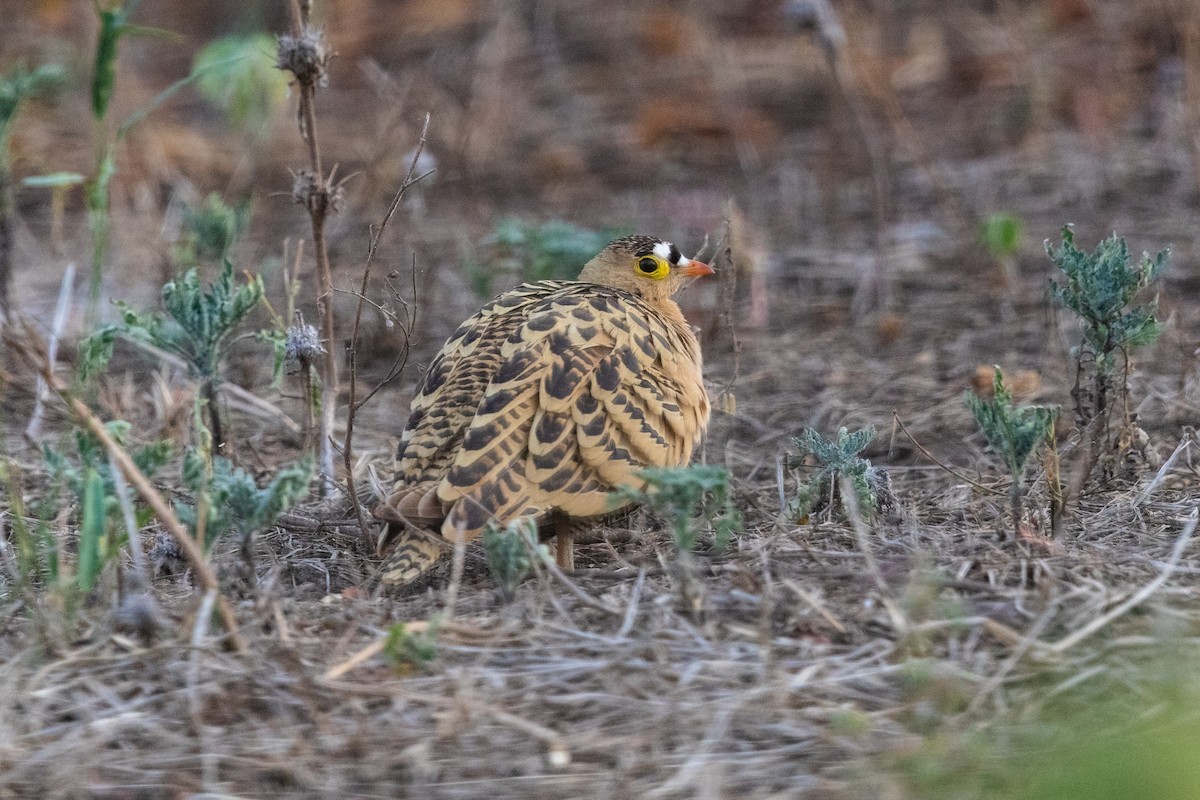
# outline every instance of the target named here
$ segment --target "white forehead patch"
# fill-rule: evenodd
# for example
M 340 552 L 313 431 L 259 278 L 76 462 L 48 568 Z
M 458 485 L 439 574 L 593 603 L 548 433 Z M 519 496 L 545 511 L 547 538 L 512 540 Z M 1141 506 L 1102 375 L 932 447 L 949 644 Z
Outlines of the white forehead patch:
M 654 254 L 665 260 L 670 260 L 670 250 L 671 248 L 670 243 L 664 242 L 659 242 L 653 246 L 653 250 Z

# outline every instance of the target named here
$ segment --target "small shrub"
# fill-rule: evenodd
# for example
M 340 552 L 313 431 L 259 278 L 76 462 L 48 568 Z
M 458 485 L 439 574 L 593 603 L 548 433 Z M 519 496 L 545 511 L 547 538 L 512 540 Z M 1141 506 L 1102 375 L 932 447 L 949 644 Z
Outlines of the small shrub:
M 1020 525 L 1025 464 L 1039 444 L 1046 443 L 1053 448 L 1053 427 L 1059 411 L 1056 407 L 1036 406 L 1017 406 L 1013 404 L 1012 395 L 1004 384 L 1002 371 L 996 366 L 993 396 L 984 398 L 971 392 L 966 392 L 965 401 L 992 448 L 1003 460 L 1011 476 L 1010 497 L 1014 534 Z
M 190 527 L 208 550 L 222 535 L 236 531 L 242 538 L 243 553 L 249 558 L 252 536 L 273 524 L 281 514 L 307 493 L 313 474 L 313 461 L 307 457 L 298 463 L 279 470 L 267 486 L 259 487 L 253 476 L 219 456 L 208 461 L 201 450 L 190 447 L 183 456 L 183 485 L 194 494 L 193 504 L 176 503 L 176 511 L 182 522 Z
M 75 430 L 72 448 L 56 449 L 44 444 L 43 453 L 53 481 L 27 512 L 21 486 L 21 471 L 14 462 L 6 462 L 0 470 L 0 478 L 6 486 L 10 511 L 10 539 L 13 556 L 8 586 L 0 576 L 0 593 L 15 593 L 23 599 L 38 635 L 52 650 L 74 639 L 78 612 L 97 586 L 106 569 L 117 560 L 131 530 L 126 526 L 106 450 L 94 436 L 83 430 Z M 137 466 L 147 477 L 156 473 L 170 457 L 170 446 L 163 441 L 140 447 L 125 447 Z M 77 541 L 72 558 L 58 520 L 63 508 L 63 488 L 75 500 L 78 510 Z M 109 435 L 124 446 L 131 426 L 122 420 L 106 424 Z M 134 508 L 134 526 L 144 526 L 153 515 L 147 508 Z
M 196 268 L 188 269 L 181 278 L 166 284 L 162 292 L 166 315 L 155 312 L 138 313 L 121 302 L 122 323 L 103 327 L 87 338 L 82 345 L 81 376 L 85 379 L 102 369 L 111 357 L 115 340 L 120 336 L 147 343 L 176 355 L 186 363 L 192 376 L 199 384 L 197 403 L 206 402 L 213 440 L 219 449 L 224 443 L 224 430 L 217 401 L 217 391 L 223 379 L 222 370 L 223 359 L 233 341 L 250 336 L 270 340 L 279 351 L 283 339 L 272 332 L 258 332 L 235 337 L 235 331 L 261 300 L 264 292 L 261 277 L 256 276 L 243 285 L 235 285 L 232 264 L 225 259 L 223 270 L 207 290 L 202 287 Z
M 807 457 L 812 457 L 816 462 L 817 472 L 806 479 L 799 481 L 796 495 L 787 507 L 787 516 L 803 525 L 813 515 L 824 511 L 831 514 L 842 505 L 840 483 L 843 478 L 849 481 L 854 490 L 858 509 L 865 518 L 872 518 L 882 509 L 889 507 L 892 500 L 889 480 L 885 472 L 873 466 L 870 461 L 859 456 L 877 435 L 873 426 L 851 432 L 845 427 L 840 427 L 835 440 L 827 440 L 811 427 L 806 427 L 799 436 L 791 440 L 798 451 L 785 457 L 785 465 L 791 468 L 801 467 Z
M 53 476 L 68 488 L 75 497 L 80 509 L 79 543 L 76 573 L 78 589 L 85 593 L 91 591 L 100 573 L 120 552 L 124 522 L 106 451 L 98 439 L 86 430 L 78 429 L 74 432 L 75 456 L 70 458 L 44 444 L 43 454 Z M 151 478 L 171 459 L 171 447 L 168 442 L 160 441 L 139 447 L 126 447 L 135 464 L 144 475 Z M 131 424 L 120 420 L 107 423 L 105 427 L 116 442 L 125 447 Z M 153 514 L 148 508 L 137 509 L 135 521 L 139 527 L 148 523 Z
M 716 550 L 723 550 L 734 533 L 741 529 L 742 517 L 733 502 L 729 474 L 722 468 L 705 464 L 671 468 L 647 468 L 636 473 L 645 482 L 641 489 L 623 488 L 615 492 L 615 497 L 645 505 L 667 519 L 677 555 L 670 566 L 681 606 L 688 614 L 699 615 L 704 609 L 704 587 L 698 579 L 698 567 L 693 553 L 702 536 L 707 536 Z
M 1047 240 L 1045 250 L 1066 279 L 1061 283 L 1051 278 L 1050 291 L 1054 298 L 1077 315 L 1083 327 L 1082 343 L 1071 350 L 1076 362 L 1077 382 L 1073 393 L 1078 426 L 1083 427 L 1097 417 L 1105 417 L 1113 403 L 1126 400 L 1127 390 L 1123 379 L 1118 387 L 1114 387 L 1117 354 L 1121 354 L 1127 362 L 1130 349 L 1154 342 L 1162 329 L 1156 317 L 1157 300 L 1136 305 L 1135 298 L 1156 280 L 1167 260 L 1170 251 L 1161 251 L 1153 259 L 1145 252 L 1137 266 L 1131 266 L 1125 240 L 1114 234 L 1099 243 L 1095 251 L 1088 253 L 1075 247 L 1071 228 L 1065 227 L 1062 232 L 1062 245 L 1053 250 Z M 1090 388 L 1080 388 L 1090 376 Z M 1118 396 L 1112 397 L 1115 388 Z
M 647 506 L 667 519 L 676 549 L 681 553 L 693 553 L 702 534 L 708 532 L 714 547 L 723 551 L 734 533 L 741 529 L 741 514 L 734 504 L 728 472 L 721 467 L 705 465 L 692 465 L 682 467 L 648 468 L 636 473 L 645 483 L 642 489 L 622 488 L 615 493 L 618 498 Z

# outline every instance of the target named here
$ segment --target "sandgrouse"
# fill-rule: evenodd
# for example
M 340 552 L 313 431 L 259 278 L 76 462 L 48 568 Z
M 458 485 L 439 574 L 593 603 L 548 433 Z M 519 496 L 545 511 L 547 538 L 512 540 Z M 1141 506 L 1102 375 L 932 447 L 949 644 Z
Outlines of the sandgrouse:
M 432 361 L 416 395 L 395 458 L 395 481 L 391 494 L 374 509 L 374 515 L 387 523 L 379 547 L 388 554 L 378 579 L 386 586 L 410 586 L 428 573 L 451 542 L 476 540 L 491 521 L 501 524 L 529 517 L 543 530 L 556 532 L 559 565 L 573 567 L 571 532 L 583 520 L 608 514 L 621 506 L 610 495 L 617 486 L 641 487 L 637 472 L 645 467 L 685 466 L 707 425 L 711 408 L 701 375 L 702 359 L 697 339 L 672 297 L 692 278 L 715 274 L 709 265 L 683 256 L 675 245 L 649 236 L 631 236 L 612 241 L 584 267 L 577 281 L 542 281 L 525 284 L 494 299 L 457 329 Z

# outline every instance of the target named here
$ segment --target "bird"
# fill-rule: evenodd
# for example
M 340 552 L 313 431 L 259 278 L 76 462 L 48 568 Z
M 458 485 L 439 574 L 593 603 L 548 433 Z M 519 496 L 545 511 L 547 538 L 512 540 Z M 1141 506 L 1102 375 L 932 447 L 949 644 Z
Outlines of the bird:
M 629 504 L 612 493 L 619 488 L 643 489 L 642 468 L 686 466 L 708 425 L 710 405 L 702 374 L 702 355 L 696 335 L 672 297 L 692 279 L 716 274 L 709 264 L 683 256 L 674 243 L 637 234 L 611 241 L 583 267 L 576 281 L 546 280 L 527 283 L 498 296 L 456 329 L 430 363 L 415 396 L 394 459 L 395 477 L 391 491 L 371 512 L 385 524 L 377 544 L 384 561 L 375 580 L 386 587 L 421 586 L 448 547 L 480 538 L 489 524 L 505 525 L 526 518 L 543 533 L 556 535 L 556 560 L 563 569 L 574 569 L 572 532 Z

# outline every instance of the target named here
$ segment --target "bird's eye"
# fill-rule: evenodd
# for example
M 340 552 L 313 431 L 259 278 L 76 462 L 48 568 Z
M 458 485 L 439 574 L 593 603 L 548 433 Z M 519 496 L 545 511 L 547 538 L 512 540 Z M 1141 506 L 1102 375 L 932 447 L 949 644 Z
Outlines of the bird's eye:
M 652 257 L 642 257 L 638 264 L 639 268 L 643 273 L 650 274 L 656 272 L 659 268 L 658 263 Z

